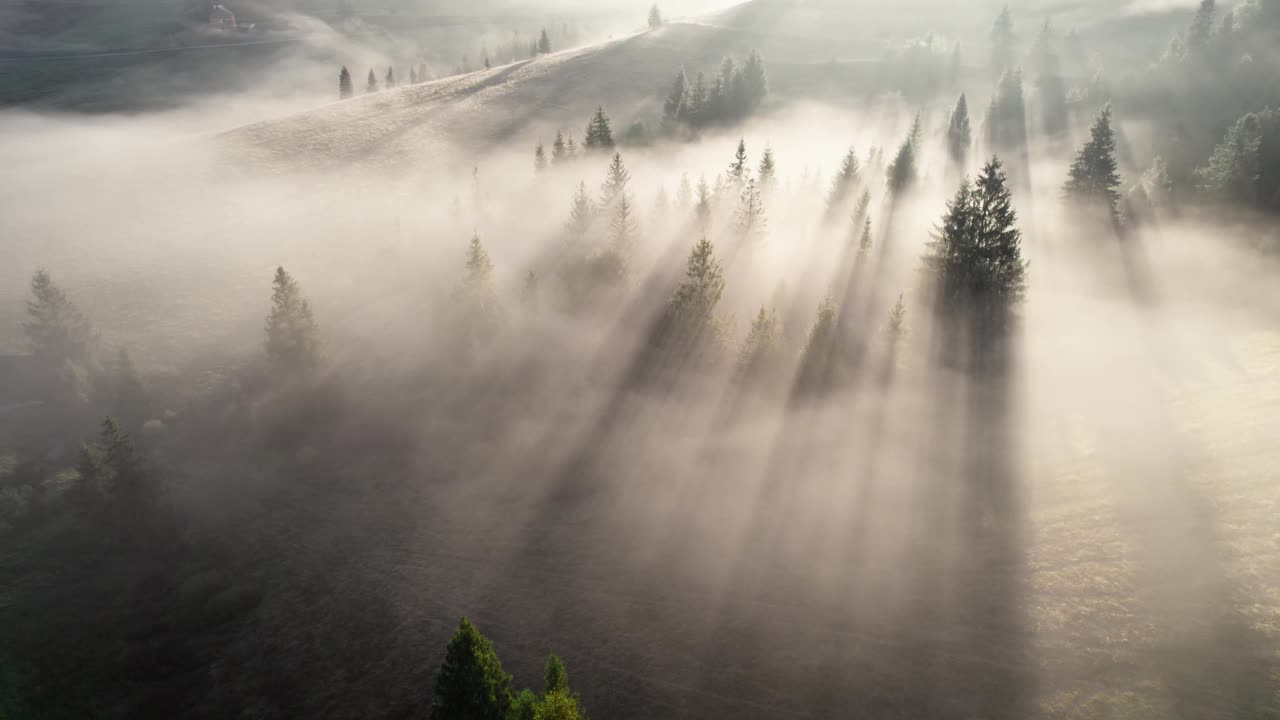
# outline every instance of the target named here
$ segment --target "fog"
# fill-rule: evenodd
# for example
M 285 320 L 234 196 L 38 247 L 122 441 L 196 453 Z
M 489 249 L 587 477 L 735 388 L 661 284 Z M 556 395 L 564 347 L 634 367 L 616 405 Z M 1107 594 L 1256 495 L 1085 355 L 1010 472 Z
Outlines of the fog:
M 133 433 L 164 486 L 164 507 L 177 525 L 166 571 L 186 603 L 190 575 L 216 572 L 257 593 L 251 611 L 190 634 L 212 640 L 157 676 L 193 671 L 190 716 L 407 716 L 430 706 L 430 686 L 458 616 L 476 621 L 521 686 L 535 686 L 548 651 L 563 656 L 593 717 L 1269 717 L 1276 711 L 1280 570 L 1273 520 L 1278 290 L 1274 258 L 1256 251 L 1275 223 L 1263 212 L 1158 202 L 1122 231 L 1066 203 L 1062 184 L 1101 104 L 1079 103 L 1059 137 L 1033 130 L 1021 154 L 1002 153 L 1027 265 L 1025 298 L 995 341 L 940 311 L 926 257 L 959 186 L 993 155 L 982 114 L 994 93 L 978 50 L 953 87 L 923 93 L 868 90 L 898 80 L 892 58 L 844 98 L 785 81 L 828 66 L 801 64 L 772 72 L 772 99 L 740 123 L 618 146 L 638 224 L 615 283 L 575 291 L 575 257 L 599 258 L 616 228 L 600 216 L 575 240 L 565 228 L 578 183 L 599 198 L 612 155 L 594 151 L 535 170 L 533 149 L 562 131 L 579 139 L 594 107 L 606 104 L 618 139 L 637 121 L 655 133 L 669 79 L 679 67 L 715 75 L 717 58 L 787 36 L 719 34 L 725 14 L 644 32 L 639 21 L 599 21 L 574 48 L 456 76 L 441 56 L 428 83 L 363 95 L 365 69 L 417 58 L 417 51 L 336 31 L 305 8 L 288 9 L 310 39 L 254 73 L 250 84 L 122 113 L 15 106 L 0 112 L 0 349 L 22 356 L 32 273 L 45 269 L 91 322 L 104 356 L 126 347 L 151 398 Z M 323 350 L 316 371 L 280 379 L 266 370 L 264 330 L 276 267 L 287 268 L 314 310 Z M 51 467 L 74 467 L 77 442 L 95 433 L 97 406 L 48 403 L 29 417 L 7 408 L 5 449 L 35 447 Z M 710 239 L 725 282 L 713 312 L 716 340 L 662 335 L 696 241 Z M 766 146 L 777 160 L 777 182 L 762 194 L 767 229 L 742 232 L 737 188 L 719 192 L 704 222 L 680 197 L 681 184 L 723 186 L 740 139 L 755 175 Z M 1115 98 L 1124 193 L 1164 150 L 1169 127 Z M 762 307 L 777 313 L 778 351 L 771 375 L 745 383 L 737 360 Z M 486 4 L 494 14 L 646 13 L 649 3 Z M 961 168 L 948 155 L 948 122 L 959 91 L 967 91 L 975 144 Z M 493 264 L 492 305 L 469 306 L 468 243 L 476 236 Z M 40 680 L 34 704 L 60 667 L 7 636 L 0 660 Z M 1195 3 L 1134 3 L 1069 11 L 1097 23 L 1189 9 Z M 886 184 L 887 167 L 919 118 L 915 183 L 897 192 Z M 976 23 L 938 9 L 937 32 L 977 48 Z M 829 209 L 829 189 L 850 148 L 862 167 L 855 185 Z M 836 341 L 814 350 L 822 303 L 832 303 Z M 338 66 L 351 66 L 358 97 L 335 101 Z M 869 191 L 870 248 L 861 248 L 856 199 Z M 1026 45 L 1045 10 L 1018 6 Z M 131 711 L 179 706 L 159 690 Z M 511 31 L 476 29 L 488 49 Z M 715 2 L 679 8 L 690 15 L 726 9 Z M 793 3 L 795 13 L 822 12 L 823 3 Z M 891 32 L 912 37 L 914 14 Z M 397 11 L 456 12 L 436 4 Z

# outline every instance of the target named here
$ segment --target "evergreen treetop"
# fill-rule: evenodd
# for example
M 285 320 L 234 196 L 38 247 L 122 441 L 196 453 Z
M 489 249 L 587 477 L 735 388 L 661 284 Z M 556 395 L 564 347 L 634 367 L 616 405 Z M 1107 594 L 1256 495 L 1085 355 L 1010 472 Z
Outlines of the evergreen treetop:
M 747 167 L 748 161 L 745 139 L 740 139 L 735 153 L 734 160 L 730 165 L 728 174 L 729 182 L 734 185 L 740 187 L 746 182 L 749 172 Z
M 1065 186 L 1065 191 L 1068 198 L 1081 203 L 1102 203 L 1111 217 L 1115 218 L 1120 197 L 1119 188 L 1121 181 L 1115 154 L 1117 142 L 1111 124 L 1112 110 L 1108 104 L 1098 115 L 1092 127 L 1090 140 L 1079 152 L 1069 171 L 1069 178 Z
M 514 706 L 510 675 L 504 671 L 491 643 L 469 620 L 463 618 L 448 645 L 445 658 L 436 679 L 430 715 L 431 720 L 508 720 Z
M 273 280 L 272 306 L 265 325 L 267 357 L 272 370 L 285 376 L 313 371 L 320 363 L 321 346 L 318 327 L 309 304 L 293 277 L 282 267 L 278 267 Z
M 373 69 L 370 69 L 368 75 L 366 91 L 368 93 L 373 93 L 378 91 L 379 89 L 378 81 L 375 73 Z
M 546 663 L 544 673 L 544 694 L 555 692 L 569 692 L 569 683 L 566 669 L 560 658 L 556 654 L 551 654 Z
M 44 367 L 61 369 L 68 361 L 86 370 L 92 361 L 97 339 L 89 322 L 60 287 L 53 283 L 49 274 L 42 268 L 34 273 L 31 283 L 31 296 L 26 303 L 27 319 L 22 324 L 33 354 Z
M 604 180 L 601 187 L 601 199 L 600 203 L 602 207 L 609 207 L 621 197 L 625 196 L 630 178 L 630 172 L 626 169 L 621 153 L 615 152 L 612 158 Z
M 612 149 L 615 144 L 611 130 L 610 121 L 601 105 L 594 114 L 587 127 L 583 146 L 591 150 Z
M 339 91 L 340 99 L 347 99 L 353 96 L 354 93 L 352 81 L 348 68 L 343 65 L 339 75 Z
M 962 93 L 959 98 L 949 120 L 947 137 L 949 154 L 954 164 L 962 168 L 967 161 L 968 153 L 972 143 L 972 133 L 966 95 Z
M 759 167 L 758 172 L 759 182 L 762 190 L 767 191 L 775 185 L 776 181 L 776 165 L 773 151 L 771 147 L 766 146 Z

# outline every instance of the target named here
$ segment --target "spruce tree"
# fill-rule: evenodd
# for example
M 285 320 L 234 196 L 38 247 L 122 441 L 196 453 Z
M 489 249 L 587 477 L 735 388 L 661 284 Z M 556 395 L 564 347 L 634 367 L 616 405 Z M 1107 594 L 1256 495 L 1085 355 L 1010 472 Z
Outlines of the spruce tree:
M 1002 9 L 994 24 L 990 33 L 991 51 L 991 67 L 992 77 L 998 77 L 1013 69 L 1015 35 L 1012 17 L 1007 4 Z
M 606 177 L 601 187 L 600 200 L 601 207 L 607 208 L 612 206 L 618 199 L 626 194 L 631 175 L 626 168 L 620 153 L 615 152 L 607 171 Z
M 595 151 L 612 149 L 615 144 L 611 130 L 610 121 L 601 105 L 594 114 L 587 127 L 583 145 L 588 150 Z
M 763 193 L 768 193 L 773 189 L 776 183 L 776 165 L 773 151 L 771 147 L 766 146 L 759 166 L 758 173 L 760 187 Z
M 672 126 L 676 123 L 683 120 L 686 108 L 686 98 L 688 82 L 686 74 L 683 67 L 677 75 L 664 103 L 664 121 L 668 126 Z
M 755 179 L 750 179 L 742 189 L 737 209 L 734 218 L 734 231 L 742 240 L 750 242 L 757 242 L 763 239 L 767 232 L 767 218 L 760 188 Z
M 389 67 L 385 77 L 385 87 L 388 89 L 392 89 L 396 87 L 396 81 L 393 67 Z
M 693 190 L 687 172 L 682 174 L 676 197 L 676 206 L 682 213 L 687 211 L 691 206 L 693 202 Z
M 966 95 L 962 93 L 949 120 L 947 138 L 949 156 L 956 167 L 964 168 L 968 159 L 968 155 L 972 142 L 972 133 Z
M 567 672 L 563 663 L 558 656 L 552 653 L 547 660 L 544 671 L 544 694 L 555 692 L 569 693 L 569 684 Z
M 975 184 L 965 180 L 948 206 L 939 230 L 927 247 L 923 261 L 925 274 L 932 284 L 940 313 L 968 320 L 979 339 L 988 339 L 1006 329 L 1012 313 L 1025 294 L 1027 266 L 1021 255 L 1021 234 L 1016 225 L 1016 216 L 1006 178 L 998 159 L 994 158 L 984 166 Z
M 1216 9 L 1216 0 L 1201 0 L 1187 36 L 1187 48 L 1191 53 L 1201 55 L 1207 53 L 1212 38 Z
M 695 213 L 701 227 L 705 232 L 710 222 L 713 209 L 714 196 L 705 176 L 701 176 L 697 190 L 697 202 L 695 208 Z
M 745 63 L 742 70 L 742 81 L 746 111 L 753 111 L 758 108 L 767 96 L 769 91 L 769 86 L 764 61 L 758 50 L 752 50 Z
M 864 221 L 863 228 L 858 240 L 857 256 L 858 260 L 864 260 L 869 254 L 873 244 L 872 233 L 872 220 L 868 216 Z
M 886 328 L 887 333 L 891 342 L 895 342 L 902 338 L 906 332 L 906 307 L 904 301 L 904 295 L 900 294 L 896 302 L 892 307 L 890 311 Z
M 834 220 L 843 212 L 847 210 L 847 204 L 851 194 L 856 187 L 860 177 L 861 169 L 855 150 L 850 148 L 843 158 L 838 172 L 833 181 L 826 200 L 826 217 L 828 221 Z
M 273 282 L 272 307 L 265 323 L 266 343 L 265 347 L 269 365 L 273 372 L 282 377 L 289 377 L 309 372 L 320 366 L 321 346 L 318 327 L 309 305 L 294 278 L 281 267 L 277 267 Z
M 913 186 L 917 178 L 917 172 L 915 154 L 915 146 L 909 136 L 901 145 L 894 159 L 887 169 L 887 181 L 890 191 L 896 194 L 903 192 Z
M 565 227 L 566 234 L 571 241 L 578 242 L 584 240 L 591 227 L 593 220 L 596 215 L 596 207 L 587 189 L 585 182 L 580 182 L 572 201 L 570 215 Z
M 564 136 L 562 131 L 557 131 L 555 139 L 553 143 L 551 159 L 553 163 L 558 164 L 566 159 L 567 149 Z
M 699 343 L 720 340 L 722 327 L 716 316 L 716 309 L 722 297 L 725 285 L 722 269 L 714 253 L 714 246 L 704 235 L 691 251 L 687 263 L 685 278 L 677 288 L 668 304 L 665 327 L 667 342 L 682 349 L 691 350 Z
M 416 69 L 412 64 L 410 68 L 409 84 L 414 85 L 418 84 L 419 80 Z
M 688 96 L 686 113 L 687 121 L 695 127 L 702 127 L 707 123 L 710 106 L 710 96 L 705 73 L 701 71 L 697 74 Z
M 90 370 L 97 340 L 89 322 L 63 290 L 53 283 L 49 274 L 42 269 L 34 273 L 31 283 L 31 295 L 26 304 L 27 319 L 22 324 L 34 357 L 41 368 L 58 373 L 69 364 L 83 370 Z
M 546 170 L 548 166 L 548 161 L 543 144 L 539 143 L 536 147 L 535 152 L 535 170 L 540 173 Z
M 351 77 L 347 67 L 342 66 L 339 76 L 339 91 L 340 99 L 344 100 L 352 97 L 354 93 Z
M 853 218 L 855 226 L 869 218 L 872 197 L 869 189 L 863 191 L 855 208 Z
M 1026 148 L 1026 115 L 1021 70 L 1012 70 L 1003 75 L 987 113 L 986 121 L 989 144 L 999 152 L 1017 153 Z
M 575 140 L 570 136 L 566 141 L 566 152 L 565 159 L 572 160 L 578 157 L 578 149 Z
M 650 28 L 657 28 L 663 25 L 664 23 L 660 10 L 657 4 L 654 4 L 649 11 L 648 22 Z
M 469 620 L 463 618 L 448 645 L 445 659 L 436 678 L 430 715 L 431 720 L 508 720 L 514 706 L 510 675 L 504 671 L 492 645 Z
M 537 51 L 541 54 L 549 54 L 552 50 L 549 35 L 544 27 L 541 32 L 538 42 Z
M 155 500 L 155 488 L 129 435 L 122 430 L 114 418 L 106 417 L 101 425 L 100 432 L 95 442 L 82 444 L 77 464 L 80 492 L 89 499 L 110 501 L 119 504 L 126 511 L 139 509 Z
M 729 167 L 728 176 L 729 184 L 735 188 L 741 188 L 746 182 L 749 176 L 747 152 L 744 138 L 740 140 L 735 153 L 734 160 Z
M 1120 194 L 1118 189 L 1121 182 L 1115 155 L 1116 143 L 1111 123 L 1112 111 L 1108 104 L 1097 117 L 1091 130 L 1091 139 L 1080 151 L 1071 166 L 1065 192 L 1069 199 L 1084 206 L 1103 206 L 1111 218 L 1116 219 Z
M 781 359 L 779 344 L 780 331 L 777 316 L 774 310 L 761 307 L 753 322 L 738 356 L 736 367 L 737 378 L 741 381 L 750 382 L 765 378 L 777 370 Z
M 1231 127 L 1222 141 L 1217 145 L 1206 166 L 1197 171 L 1201 189 L 1217 199 L 1229 202 L 1252 205 L 1266 209 L 1280 209 L 1280 111 L 1268 109 L 1246 114 Z
M 828 389 L 835 379 L 836 364 L 838 360 L 836 350 L 839 334 L 839 325 L 837 319 L 837 308 L 828 296 L 820 304 L 816 318 L 811 328 L 801 356 L 797 379 L 797 388 L 809 392 L 818 392 Z
M 379 90 L 378 81 L 375 73 L 373 69 L 370 69 L 368 75 L 366 91 L 368 93 L 374 93 Z
M 617 202 L 613 218 L 610 224 L 610 242 L 613 250 L 625 254 L 631 250 L 639 238 L 640 228 L 633 205 L 627 194 L 623 193 Z
M 1046 20 L 1038 37 L 1032 52 L 1036 67 L 1036 86 L 1040 109 L 1042 131 L 1049 136 L 1057 136 L 1066 132 L 1068 124 L 1068 106 L 1066 82 L 1061 73 L 1059 57 L 1053 48 L 1052 31 L 1050 21 Z

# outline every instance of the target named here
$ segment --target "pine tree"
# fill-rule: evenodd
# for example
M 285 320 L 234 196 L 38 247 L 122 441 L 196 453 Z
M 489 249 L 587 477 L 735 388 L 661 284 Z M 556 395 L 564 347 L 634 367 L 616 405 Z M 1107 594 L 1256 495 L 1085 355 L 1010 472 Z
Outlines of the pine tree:
M 619 198 L 625 196 L 630 179 L 630 175 L 625 166 L 621 154 L 615 152 L 612 159 L 604 181 L 601 187 L 601 207 L 607 208 L 612 206 Z
M 596 207 L 587 189 L 585 182 L 580 182 L 572 201 L 570 215 L 565 227 L 566 234 L 571 241 L 576 242 L 582 241 L 590 229 L 596 213 Z
M 990 35 L 992 56 L 991 63 L 992 77 L 998 77 L 1011 70 L 1013 66 L 1015 35 L 1011 12 L 1006 4 L 993 25 Z
M 1061 73 L 1059 57 L 1053 48 L 1052 31 L 1050 21 L 1046 20 L 1036 41 L 1032 53 L 1036 68 L 1036 85 L 1040 108 L 1042 128 L 1045 134 L 1052 137 L 1062 134 L 1067 130 L 1068 120 L 1068 111 L 1066 83 Z
M 830 387 L 834 380 L 836 365 L 836 346 L 838 335 L 837 309 L 829 296 L 820 304 L 815 321 L 810 330 L 801 358 L 797 378 L 797 385 L 799 389 L 810 392 L 821 391 Z
M 861 234 L 858 241 L 857 260 L 864 260 L 869 254 L 873 244 L 872 231 L 872 221 L 870 217 L 867 217 L 864 222 Z
M 392 89 L 396 87 L 396 81 L 393 67 L 389 67 L 385 77 L 385 87 L 388 89 Z
M 764 62 L 758 50 L 752 50 L 745 63 L 742 72 L 742 81 L 746 110 L 753 111 L 759 107 L 767 96 L 769 91 L 769 86 Z
M 55 285 L 46 271 L 37 269 L 31 280 L 31 298 L 26 302 L 27 320 L 22 323 L 34 357 L 42 368 L 59 373 L 69 364 L 87 371 L 92 363 L 97 340 L 89 322 L 60 287 Z
M 1212 38 L 1216 9 L 1216 0 L 1201 0 L 1187 37 L 1187 49 L 1194 54 L 1202 55 L 1207 52 Z
M 411 85 L 415 85 L 419 83 L 418 75 L 415 67 L 411 65 L 410 69 L 409 84 Z
M 700 71 L 696 77 L 691 90 L 688 94 L 686 113 L 687 121 L 695 127 L 701 127 L 707 124 L 710 102 L 709 92 L 705 73 Z
M 890 191 L 894 193 L 901 193 L 913 186 L 917 178 L 917 172 L 915 154 L 915 146 L 909 136 L 901 145 L 894 159 L 887 169 L 887 180 Z
M 654 4 L 649 11 L 648 22 L 650 28 L 657 28 L 663 25 L 664 23 L 660 10 L 657 4 Z
M 541 32 L 540 36 L 538 40 L 537 51 L 540 54 L 549 54 L 552 50 L 550 39 L 545 27 Z
M 589 150 L 605 150 L 612 149 L 615 145 L 611 130 L 610 121 L 602 106 L 597 109 L 587 127 L 584 143 L 584 147 Z
M 855 150 L 850 148 L 842 159 L 839 171 L 833 180 L 826 202 L 826 217 L 828 221 L 834 220 L 846 210 L 850 195 L 856 187 L 860 178 L 861 168 Z
M 1246 114 L 1231 127 L 1222 141 L 1217 145 L 1206 166 L 1197 171 L 1200 188 L 1210 195 L 1224 201 L 1252 205 L 1270 209 L 1280 208 L 1280 111 L 1268 110 Z
M 544 694 L 555 692 L 569 693 L 568 675 L 564 665 L 560 658 L 552 653 L 546 663 L 544 673 Z
M 114 418 L 106 417 L 102 424 L 98 437 L 95 442 L 82 444 L 77 464 L 80 492 L 91 499 L 111 501 L 123 506 L 122 510 L 139 509 L 155 499 L 155 488 L 143 466 L 143 462 L 128 434 L 124 432 Z
M 855 226 L 865 220 L 869 218 L 871 204 L 872 198 L 870 190 L 864 190 L 855 208 L 853 218 Z
M 1026 115 L 1021 70 L 1014 70 L 1005 73 L 1002 77 L 987 113 L 986 121 L 989 144 L 998 151 L 1017 153 L 1026 147 Z
M 1079 152 L 1070 169 L 1065 191 L 1068 198 L 1083 205 L 1102 205 L 1113 220 L 1117 217 L 1117 206 L 1120 196 L 1118 189 L 1121 182 L 1115 155 L 1116 143 L 1111 124 L 1112 111 L 1110 105 L 1106 105 L 1097 117 L 1091 130 L 1091 139 Z
M 536 147 L 535 152 L 535 170 L 540 173 L 546 170 L 548 166 L 548 161 L 543 144 L 539 143 Z
M 737 363 L 737 377 L 740 381 L 749 382 L 764 378 L 777 370 L 781 357 L 779 346 L 780 331 L 776 311 L 762 307 L 754 320 L 738 356 Z
M 639 223 L 631 201 L 627 194 L 623 193 L 618 201 L 615 213 L 610 225 L 610 241 L 613 249 L 618 252 L 625 253 L 631 250 L 638 239 L 640 231 Z
M 468 248 L 466 267 L 466 279 L 465 284 L 468 289 L 476 293 L 488 294 L 493 292 L 493 275 L 494 267 L 478 235 L 473 235 Z
M 969 150 L 972 144 L 972 134 L 966 96 L 962 93 L 949 120 L 947 138 L 949 155 L 955 166 L 963 169 L 967 163 Z
M 763 239 L 767 231 L 767 218 L 760 189 L 755 179 L 750 179 L 742 189 L 739 204 L 734 217 L 734 232 L 742 239 L 749 242 L 757 242 Z
M 492 645 L 469 620 L 463 618 L 448 645 L 445 658 L 436 679 L 430 716 L 431 720 L 508 720 L 514 704 L 511 686 L 511 676 L 504 671 Z
M 681 180 L 676 197 L 676 203 L 677 209 L 683 213 L 687 211 L 691 206 L 693 202 L 693 190 L 687 173 L 682 173 Z
M 932 283 L 940 311 L 946 314 L 967 318 L 980 339 L 990 338 L 1006 329 L 1012 312 L 1024 297 L 1026 285 L 1026 264 L 1021 255 L 1021 234 L 1016 225 L 1016 217 L 1006 179 L 998 159 L 993 158 L 983 169 L 976 182 L 963 181 L 953 201 L 949 202 L 941 226 L 928 246 L 923 261 L 925 273 Z
M 896 342 L 905 335 L 906 329 L 906 309 L 904 301 L 904 295 L 900 294 L 896 302 L 890 310 L 886 331 L 891 341 Z
M 574 139 L 571 137 L 566 139 L 566 152 L 565 159 L 570 160 L 577 158 L 578 154 L 578 150 L 577 145 Z
M 704 235 L 692 250 L 688 258 L 685 278 L 677 288 L 668 304 L 665 327 L 667 341 L 683 349 L 692 349 L 696 344 L 707 341 L 719 341 L 722 327 L 714 314 L 725 289 L 725 282 L 720 264 L 715 256 L 713 244 Z
M 709 224 L 712 216 L 714 197 L 705 175 L 701 176 L 697 190 L 697 203 L 695 207 L 695 213 L 699 222 L 699 226 L 705 231 Z
M 686 98 L 688 82 L 686 73 L 682 67 L 677 75 L 664 103 L 664 121 L 670 126 L 684 119 L 686 107 Z
M 369 69 L 366 92 L 369 93 L 374 93 L 379 90 L 378 81 L 375 73 L 373 69 Z
M 347 67 L 342 66 L 339 77 L 339 91 L 340 99 L 344 100 L 352 97 L 354 93 L 351 77 Z
M 566 159 L 567 149 L 563 132 L 557 131 L 555 139 L 553 143 L 551 159 L 553 163 L 558 164 Z
M 272 306 L 265 325 L 267 358 L 272 371 L 282 377 L 289 377 L 315 370 L 320 364 L 321 346 L 318 327 L 309 305 L 293 277 L 282 268 L 278 266 L 273 282 Z
M 728 181 L 730 185 L 736 189 L 742 187 L 748 179 L 749 174 L 747 152 L 744 138 L 740 140 L 735 153 L 734 160 L 729 167 L 728 176 Z
M 772 148 L 767 146 L 764 151 L 759 167 L 758 174 L 760 187 L 762 192 L 767 193 L 771 191 L 776 184 L 776 165 L 774 155 Z

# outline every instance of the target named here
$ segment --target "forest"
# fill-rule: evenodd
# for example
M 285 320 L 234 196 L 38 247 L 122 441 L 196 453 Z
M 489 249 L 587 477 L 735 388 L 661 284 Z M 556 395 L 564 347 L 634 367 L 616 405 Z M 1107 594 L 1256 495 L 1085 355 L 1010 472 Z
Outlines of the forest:
M 1280 547 L 1272 427 L 1280 420 L 1280 2 L 1202 0 L 1172 16 L 1178 22 L 1159 55 L 1129 57 L 1122 67 L 1101 28 L 1114 19 L 1075 30 L 1038 6 L 997 8 L 971 33 L 917 35 L 877 59 L 804 63 L 780 17 L 802 10 L 761 0 L 695 19 L 674 18 L 655 4 L 632 35 L 589 45 L 543 30 L 439 73 L 424 63 L 341 66 L 328 104 L 199 139 L 150 140 L 136 118 L 67 147 L 130 140 L 51 169 L 37 120 L 0 120 L 40 140 L 35 151 L 0 142 L 0 157 L 24 169 L 3 184 L 10 309 L 0 315 L 0 718 L 431 717 L 433 720 L 570 720 L 578 717 L 1280 718 Z

